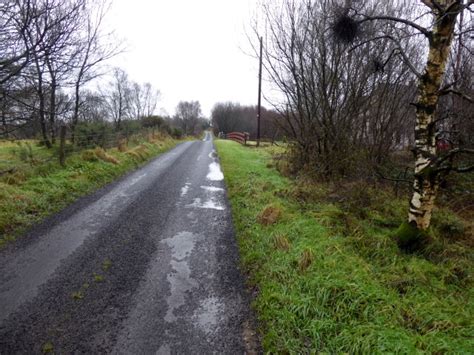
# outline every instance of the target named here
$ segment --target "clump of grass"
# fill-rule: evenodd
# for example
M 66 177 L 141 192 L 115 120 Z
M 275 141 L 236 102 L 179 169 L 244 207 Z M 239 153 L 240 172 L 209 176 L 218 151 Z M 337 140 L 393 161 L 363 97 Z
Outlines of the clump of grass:
M 49 354 L 54 352 L 54 347 L 52 343 L 50 342 L 46 342 L 42 347 L 42 353 L 45 354 Z
M 71 294 L 71 297 L 76 300 L 82 300 L 84 298 L 84 294 L 82 290 L 78 290 L 80 291 L 76 291 Z
M 24 171 L 17 171 L 10 174 L 7 174 L 4 178 L 4 180 L 7 184 L 12 185 L 21 185 L 25 180 L 26 182 L 27 177 Z
M 127 143 L 125 139 L 120 139 L 122 140 L 119 140 L 118 144 L 118 148 L 119 152 L 120 152 L 124 153 L 128 151 L 128 148 Z
M 112 264 L 112 261 L 109 259 L 105 259 L 102 264 L 102 267 L 103 271 L 107 271 L 111 268 Z
M 470 267 L 465 261 L 461 260 L 461 261 L 456 262 L 448 268 L 448 272 L 443 277 L 443 282 L 448 285 L 467 286 L 472 285 L 474 281 L 470 272 Z
M 277 250 L 285 251 L 289 251 L 290 247 L 290 242 L 289 242 L 287 237 L 283 235 L 279 235 L 274 238 L 274 245 Z
M 34 161 L 33 150 L 31 143 L 27 141 L 20 141 L 18 142 L 17 143 L 18 149 L 13 151 L 15 152 L 14 153 L 18 154 L 19 159 L 23 162 L 32 162 Z
M 314 260 L 314 254 L 312 250 L 310 249 L 305 249 L 301 254 L 300 259 L 299 257 L 298 265 L 300 272 L 305 272 L 312 264 Z
M 90 162 L 94 162 L 98 161 L 98 157 L 97 156 L 93 150 L 86 150 L 81 153 L 81 159 L 84 161 Z
M 428 231 L 421 231 L 412 224 L 407 222 L 403 222 L 394 234 L 394 238 L 401 249 L 407 252 L 416 252 L 421 251 L 427 247 L 431 240 L 431 238 Z
M 257 219 L 258 223 L 259 223 L 266 226 L 274 224 L 278 221 L 281 216 L 282 212 L 281 207 L 273 205 L 268 205 L 258 214 Z
M 93 277 L 95 282 L 99 283 L 104 281 L 104 276 L 99 274 L 94 274 Z
M 141 161 L 143 160 L 143 157 L 141 155 L 134 151 L 128 151 L 126 152 L 127 156 L 128 156 L 134 160 Z
M 318 185 L 314 183 L 310 183 L 307 179 L 300 178 L 302 179 L 297 180 L 288 193 L 288 197 L 295 199 L 298 203 L 317 203 L 323 201 L 326 197 L 328 193 L 326 187 L 325 189 L 322 185 Z
M 128 151 L 127 154 L 128 155 L 135 159 L 139 161 L 143 161 L 147 159 L 149 153 L 149 149 L 146 145 L 142 144 L 141 144 L 136 147 Z
M 107 154 L 102 148 L 96 148 L 95 151 L 95 155 L 100 159 L 103 161 L 111 163 L 115 165 L 119 164 L 120 162 L 120 161 L 111 155 Z
M 434 214 L 432 223 L 436 226 L 439 236 L 452 242 L 460 239 L 464 237 L 466 233 L 466 226 L 461 219 L 456 216 L 452 213 L 449 213 L 445 210 L 441 210 Z

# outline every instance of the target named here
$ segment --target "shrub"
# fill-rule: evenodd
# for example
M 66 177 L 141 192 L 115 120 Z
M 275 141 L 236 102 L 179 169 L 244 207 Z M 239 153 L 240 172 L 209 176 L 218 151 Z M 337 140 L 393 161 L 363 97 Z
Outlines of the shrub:
M 110 142 L 113 138 L 114 133 L 113 128 L 110 124 L 100 122 L 88 123 L 84 122 L 77 125 L 75 129 L 75 144 L 80 147 L 87 148 L 92 148 L 96 146 L 103 146 Z
M 141 123 L 143 127 L 150 128 L 159 128 L 163 125 L 164 121 L 164 120 L 162 117 L 158 116 L 149 116 L 141 119 Z
M 173 138 L 178 139 L 182 138 L 183 134 L 183 131 L 181 129 L 177 128 L 173 128 L 171 134 Z

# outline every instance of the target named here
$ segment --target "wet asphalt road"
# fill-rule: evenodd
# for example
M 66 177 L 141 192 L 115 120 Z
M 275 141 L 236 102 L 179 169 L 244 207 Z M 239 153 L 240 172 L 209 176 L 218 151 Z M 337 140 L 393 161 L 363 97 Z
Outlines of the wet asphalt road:
M 248 347 L 252 332 L 251 314 L 242 276 L 238 269 L 238 255 L 223 178 L 210 135 L 202 141 L 186 142 L 122 179 L 79 201 L 34 229 L 17 243 L 0 252 L 0 354 L 22 353 L 33 354 L 49 350 L 58 353 L 176 354 L 244 353 L 254 350 Z

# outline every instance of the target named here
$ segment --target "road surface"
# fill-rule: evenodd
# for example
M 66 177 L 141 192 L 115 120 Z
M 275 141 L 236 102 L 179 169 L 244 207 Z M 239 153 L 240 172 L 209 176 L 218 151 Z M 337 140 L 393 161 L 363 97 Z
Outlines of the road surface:
M 53 352 L 60 353 L 176 354 L 242 353 L 255 351 L 248 299 L 238 267 L 238 255 L 223 178 L 210 134 L 206 133 L 204 140 L 183 143 L 136 171 L 90 196 L 84 198 L 34 229 L 17 243 L 0 252 L 0 354 Z

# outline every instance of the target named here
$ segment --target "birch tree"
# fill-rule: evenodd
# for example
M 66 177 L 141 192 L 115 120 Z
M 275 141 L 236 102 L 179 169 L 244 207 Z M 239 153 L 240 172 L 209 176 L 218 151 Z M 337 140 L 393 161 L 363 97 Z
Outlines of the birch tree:
M 454 83 L 445 83 L 445 73 L 450 57 L 451 48 L 456 35 L 463 36 L 455 33 L 456 23 L 463 11 L 468 10 L 474 5 L 474 0 L 421 0 L 431 24 L 427 26 L 422 23 L 427 20 L 423 14 L 414 20 L 382 14 L 370 15 L 361 14 L 359 10 L 351 7 L 352 1 L 346 1 L 346 8 L 335 23 L 334 29 L 339 38 L 348 42 L 356 42 L 365 22 L 383 21 L 400 25 L 405 34 L 411 31 L 423 37 L 427 43 L 427 55 L 425 65 L 420 73 L 403 51 L 399 52 L 404 63 L 410 67 L 417 76 L 417 97 L 414 104 L 416 111 L 414 155 L 414 172 L 413 191 L 409 202 L 408 221 L 399 228 L 398 237 L 400 246 L 406 248 L 419 247 L 429 229 L 436 196 L 439 190 L 440 182 L 444 175 L 451 171 L 466 172 L 474 170 L 474 166 L 466 166 L 462 167 L 453 165 L 453 156 L 464 153 L 474 153 L 472 149 L 455 148 L 448 151 L 440 150 L 437 144 L 437 113 L 440 97 L 447 94 L 459 94 L 469 101 L 473 101 L 468 97 L 451 89 Z M 383 35 L 376 38 L 370 38 L 365 41 L 375 41 L 381 38 L 388 38 L 397 43 L 397 38 L 387 35 Z M 471 23 L 467 32 L 474 30 Z

